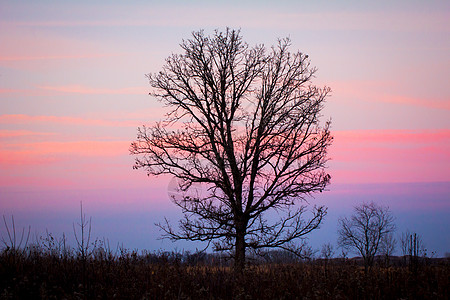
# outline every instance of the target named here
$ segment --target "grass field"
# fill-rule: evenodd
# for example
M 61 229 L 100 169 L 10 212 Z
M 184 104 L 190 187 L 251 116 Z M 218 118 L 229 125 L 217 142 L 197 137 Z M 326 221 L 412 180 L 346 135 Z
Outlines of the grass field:
M 449 299 L 450 275 L 450 265 L 448 259 L 422 261 L 413 268 L 401 260 L 388 266 L 380 263 L 375 266 L 366 274 L 357 261 L 340 259 L 278 264 L 266 263 L 249 265 L 243 274 L 235 274 L 227 262 L 184 260 L 181 256 L 171 253 L 139 253 L 123 250 L 116 254 L 98 249 L 85 256 L 75 251 L 64 251 L 39 247 L 28 247 L 24 250 L 3 249 L 0 255 L 0 299 L 7 299 Z

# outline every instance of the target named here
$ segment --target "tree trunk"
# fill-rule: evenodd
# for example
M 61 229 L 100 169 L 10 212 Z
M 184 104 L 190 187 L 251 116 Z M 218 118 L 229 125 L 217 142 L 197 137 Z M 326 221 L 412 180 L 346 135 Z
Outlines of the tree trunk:
M 367 274 L 369 270 L 373 265 L 374 260 L 374 256 L 369 255 L 365 257 L 364 258 L 364 264 L 365 270 L 365 274 Z
M 234 269 L 236 273 L 242 273 L 245 267 L 245 249 L 246 251 L 245 243 L 245 239 L 246 227 L 244 223 L 245 222 L 237 222 L 236 225 L 236 231 L 235 250 L 235 254 Z

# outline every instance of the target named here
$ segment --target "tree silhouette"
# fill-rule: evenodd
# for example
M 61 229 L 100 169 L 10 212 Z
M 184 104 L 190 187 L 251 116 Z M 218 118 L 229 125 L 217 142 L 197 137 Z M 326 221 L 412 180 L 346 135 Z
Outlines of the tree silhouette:
M 389 243 L 387 239 L 391 237 L 391 234 L 395 229 L 394 219 L 391 214 L 388 207 L 379 206 L 373 202 L 369 203 L 364 203 L 355 207 L 354 208 L 354 214 L 349 218 L 341 218 L 338 222 L 338 244 L 344 248 L 357 250 L 362 256 L 364 260 L 365 270 L 367 273 L 368 268 L 372 266 L 375 256 L 384 242 Z
M 153 90 L 150 94 L 163 102 L 170 111 L 163 120 L 151 127 L 138 128 L 137 140 L 131 144 L 130 151 L 136 158 L 134 169 L 144 168 L 149 175 L 171 174 L 176 177 L 181 195 L 171 197 L 174 203 L 182 209 L 184 216 L 177 231 L 167 222 L 158 225 L 166 232 L 164 236 L 176 240 L 206 241 L 213 244 L 215 250 L 228 250 L 234 255 L 236 271 L 244 269 L 246 248 L 256 249 L 275 247 L 296 251 L 293 241 L 318 228 L 327 210 L 322 206 L 313 208 L 311 217 L 305 221 L 304 216 L 307 212 L 305 200 L 308 195 L 318 191 L 322 192 L 330 180 L 330 176 L 324 171 L 328 146 L 333 142 L 329 130 L 330 122 L 320 122 L 321 112 L 326 98 L 330 91 L 328 87 L 318 88 L 310 83 L 317 69 L 310 66 L 308 56 L 299 52 L 289 53 L 290 39 L 281 39 L 276 46 L 267 49 L 262 44 L 251 48 L 243 41 L 239 31 L 227 28 L 225 32 L 216 31 L 212 36 L 206 36 L 203 31 L 193 32 L 191 39 L 183 40 L 181 47 L 185 53 L 171 55 L 159 73 L 147 75 Z M 201 184 L 203 193 L 192 192 L 193 186 Z M 277 219 L 267 218 L 269 211 L 276 211 Z

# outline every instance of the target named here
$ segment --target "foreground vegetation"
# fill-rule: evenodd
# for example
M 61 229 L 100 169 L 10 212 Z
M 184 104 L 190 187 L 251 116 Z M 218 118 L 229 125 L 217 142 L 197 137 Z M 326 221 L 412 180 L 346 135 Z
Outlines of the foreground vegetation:
M 447 259 L 423 261 L 414 266 L 394 261 L 387 266 L 380 263 L 372 268 L 365 274 L 364 267 L 354 260 L 337 259 L 290 263 L 255 263 L 247 267 L 243 274 L 235 274 L 227 262 L 216 256 L 203 256 L 199 253 L 192 254 L 131 252 L 121 249 L 117 254 L 98 247 L 85 256 L 81 252 L 30 246 L 26 250 L 4 249 L 0 255 L 0 299 L 200 299 L 448 299 L 450 282 L 450 267 Z

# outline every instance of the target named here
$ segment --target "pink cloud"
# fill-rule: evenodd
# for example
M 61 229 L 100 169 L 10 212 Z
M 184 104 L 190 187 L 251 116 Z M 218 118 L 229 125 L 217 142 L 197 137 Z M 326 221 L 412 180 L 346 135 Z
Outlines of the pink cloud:
M 128 155 L 128 149 L 130 142 L 128 141 L 69 141 L 67 142 L 46 142 L 24 143 L 9 145 L 1 148 L 3 161 L 16 158 L 17 157 L 22 158 L 26 156 L 37 157 L 47 157 L 52 155 L 75 156 L 109 156 Z
M 130 188 L 146 186 L 155 180 L 149 181 L 143 172 L 132 171 L 133 158 L 129 156 L 128 149 L 131 141 L 95 140 L 87 140 L 85 141 L 21 143 L 11 144 L 0 144 L 0 186 L 31 188 L 31 187 L 56 189 L 77 188 L 90 188 L 119 187 Z
M 145 87 L 133 87 L 113 89 L 101 88 L 91 88 L 79 85 L 68 85 L 64 86 L 38 86 L 37 89 L 0 89 L 0 94 L 20 95 L 35 96 L 40 96 L 51 95 L 55 93 L 53 92 L 62 93 L 85 94 L 90 95 L 148 95 L 149 89 Z
M 73 186 L 78 185 L 88 186 L 93 183 L 114 185 L 126 179 L 122 173 L 131 171 L 132 160 L 128 155 L 129 141 L 76 141 L 72 142 L 44 142 L 0 145 L 0 172 L 2 179 L 0 186 L 33 186 L 48 185 L 58 187 L 62 181 L 66 182 L 73 182 Z
M 450 130 L 372 130 L 338 131 L 333 132 L 335 139 L 329 153 L 330 159 L 328 172 L 332 175 L 332 183 L 378 183 L 450 181 L 450 170 L 448 164 L 450 160 Z M 49 177 L 65 176 L 69 179 L 88 184 L 93 177 L 99 182 L 106 184 L 126 179 L 130 174 L 132 159 L 128 154 L 129 146 L 133 138 L 129 140 L 97 140 L 65 141 L 49 141 L 4 143 L 0 144 L 0 168 L 8 178 L 8 182 L 16 180 L 25 183 L 30 174 L 35 174 L 36 181 L 40 182 L 40 176 L 44 182 Z M 0 137 L 15 137 L 31 135 L 45 135 L 48 134 L 23 130 L 1 130 Z M 66 166 L 76 167 L 75 174 L 65 174 Z M 141 172 L 135 172 L 136 176 L 145 178 Z M 100 180 L 98 176 L 105 178 Z
M 285 12 L 277 7 L 268 10 L 266 6 L 247 8 L 243 8 L 237 11 L 231 7 L 221 4 L 219 9 L 211 6 L 185 5 L 180 9 L 180 4 L 173 5 L 155 6 L 153 10 L 143 9 L 143 5 L 132 8 L 114 5 L 103 8 L 111 15 L 121 14 L 122 18 L 108 18 L 108 14 L 104 14 L 102 18 L 78 20 L 71 18 L 51 20 L 23 21 L 10 21 L 2 22 L 5 26 L 42 27 L 66 27 L 131 26 L 176 26 L 187 27 L 198 26 L 202 27 L 209 26 L 229 26 L 237 23 L 240 27 L 261 28 L 300 29 L 305 30 L 309 29 L 316 30 L 356 30 L 415 31 L 441 31 L 448 24 L 446 12 L 427 14 L 409 11 L 396 12 L 398 11 L 368 12 L 361 11 L 353 12 L 324 11 L 318 12 L 311 12 L 295 9 Z M 123 18 L 124 15 L 130 15 L 134 18 Z M 169 14 L 172 18 L 166 18 Z
M 329 172 L 333 175 L 335 181 L 340 183 L 371 182 L 375 183 L 386 182 L 450 181 L 450 170 L 447 163 L 450 159 L 450 130 L 444 129 L 442 130 L 427 130 L 420 131 L 398 130 L 338 131 L 333 133 L 335 140 L 330 152 L 331 159 Z
M 32 149 L 24 150 L 14 150 L 0 149 L 0 166 L 6 170 L 20 166 L 31 168 L 35 166 L 44 165 L 61 161 L 56 157 L 51 157 L 42 153 L 38 153 Z
M 10 188 L 12 187 L 29 188 L 51 188 L 52 190 L 56 188 L 73 188 L 74 182 L 72 179 L 59 177 L 55 176 L 41 176 L 31 175 L 27 175 L 17 176 L 4 176 L 0 175 L 0 187 L 2 186 Z M 10 204 L 12 208 L 18 204 L 11 203 L 7 203 L 10 201 L 6 201 L 6 203 L 0 203 L 2 206 Z
M 68 20 L 60 21 L 62 20 L 42 21 L 31 21 L 11 22 L 7 22 L 8 24 L 16 26 L 27 27 L 29 26 L 34 27 L 77 27 L 81 26 L 83 27 L 90 26 L 88 27 L 105 26 L 149 26 L 155 23 L 150 20 L 142 20 L 130 19 L 128 20 L 88 20 L 82 21 Z
M 443 97 L 412 97 L 408 95 L 400 95 L 396 92 L 399 88 L 397 87 L 396 83 L 388 81 L 352 80 L 354 81 L 335 81 L 327 84 L 332 87 L 333 93 L 338 99 L 355 98 L 364 101 L 402 104 L 430 108 L 450 110 L 450 99 Z
M 0 94 L 8 94 L 17 93 L 22 91 L 24 90 L 12 89 L 0 89 Z
M 443 99 L 429 98 L 425 99 L 421 98 L 415 98 L 402 96 L 392 95 L 388 95 L 390 96 L 385 96 L 380 98 L 380 102 L 381 101 L 389 103 L 397 103 L 418 106 L 427 107 L 441 109 L 450 110 L 450 103 L 449 99 Z
M 129 141 L 75 141 L 71 142 L 49 142 L 35 143 L 29 146 L 34 148 L 37 153 L 48 154 L 62 154 L 66 155 L 89 156 L 98 156 L 102 157 L 107 156 L 111 156 L 128 155 Z
M 442 129 L 438 130 L 362 130 L 340 131 L 334 131 L 333 134 L 337 140 L 349 143 L 354 143 L 361 144 L 362 142 L 367 143 L 388 143 L 392 145 L 392 143 L 397 144 L 411 143 L 415 144 L 436 143 L 450 141 L 450 129 Z
M 58 35 L 47 31 L 37 30 L 34 26 L 32 30 L 16 26 L 14 22 L 0 22 L 0 28 L 9 29 L 2 32 L 2 46 L 0 50 L 0 64 L 7 66 L 15 70 L 22 70 L 35 72 L 39 70 L 43 76 L 48 73 L 50 68 L 61 66 L 61 63 L 67 63 L 66 69 L 71 65 L 83 63 L 95 63 L 107 61 L 114 59 L 127 57 L 130 54 L 117 50 L 111 51 L 112 47 L 108 47 L 103 44 L 99 45 L 84 39 L 75 39 L 67 35 Z
M 0 89 L 0 94 L 11 96 L 49 96 L 51 95 L 51 91 L 42 90 L 36 89 L 13 89 L 9 88 L 11 89 Z
M 9 115 L 0 115 L 0 124 L 22 124 L 45 123 L 49 123 L 69 125 L 97 126 L 111 126 L 136 127 L 138 123 L 131 121 L 113 121 L 97 119 L 89 119 L 77 117 L 61 116 L 47 116 L 41 115 L 37 116 L 33 116 L 21 114 L 13 114 Z
M 20 137 L 37 136 L 48 136 L 55 135 L 55 133 L 47 132 L 40 132 L 25 130 L 0 130 L 0 138 Z
M 91 58 L 97 58 L 112 57 L 119 56 L 122 54 L 86 54 L 82 55 L 52 55 L 30 56 L 24 56 L 26 55 L 18 56 L 0 56 L 0 61 L 4 61 L 8 62 L 15 61 L 23 61 L 44 60 L 53 60 L 70 59 Z
M 140 95 L 144 95 L 148 94 L 148 89 L 144 87 L 136 87 L 116 89 L 106 89 L 92 88 L 86 87 L 79 85 L 69 85 L 65 86 L 41 86 L 37 88 L 41 89 L 65 93 L 88 94 L 118 94 L 122 95 L 131 94 Z

